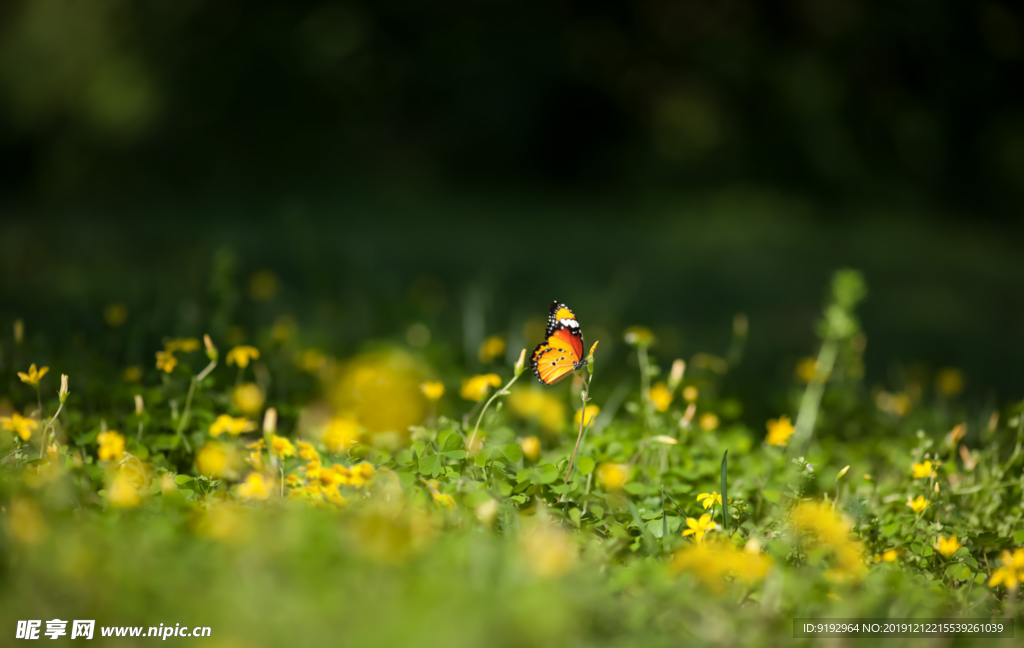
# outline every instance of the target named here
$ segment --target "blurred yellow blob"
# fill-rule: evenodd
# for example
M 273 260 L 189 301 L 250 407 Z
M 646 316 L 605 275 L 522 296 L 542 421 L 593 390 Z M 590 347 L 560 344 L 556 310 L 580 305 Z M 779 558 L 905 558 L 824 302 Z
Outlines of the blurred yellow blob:
M 478 357 L 481 363 L 488 364 L 500 357 L 505 353 L 506 345 L 504 339 L 500 336 L 491 336 L 485 340 L 480 346 L 478 352 Z
M 439 381 L 427 381 L 420 385 L 421 390 L 428 400 L 435 402 L 441 398 L 445 392 L 445 388 L 443 383 Z
M 236 478 L 239 467 L 239 458 L 234 448 L 226 444 L 215 442 L 211 442 L 204 445 L 197 453 L 195 461 L 196 470 L 201 474 L 212 477 L 232 479 Z
M 827 504 L 820 502 L 806 502 L 796 506 L 790 513 L 790 526 L 805 539 L 809 549 L 822 548 L 829 551 L 831 568 L 825 571 L 824 576 L 831 582 L 838 583 L 861 579 L 867 571 L 864 562 L 864 546 L 859 542 L 851 539 L 850 535 L 853 525 L 852 521 L 838 514 Z
M 655 409 L 659 412 L 663 412 L 667 411 L 674 398 L 672 391 L 668 389 L 664 382 L 657 382 L 650 390 L 650 399 Z
M 297 450 L 290 440 L 284 437 L 278 436 L 275 434 L 271 434 L 268 449 L 271 454 L 281 459 L 297 456 Z
M 142 372 L 140 367 L 134 365 L 125 368 L 122 375 L 123 379 L 127 382 L 138 382 L 141 378 Z
M 259 386 L 254 383 L 244 383 L 235 388 L 232 399 L 235 407 L 243 413 L 252 416 L 259 414 L 263 406 L 265 398 L 263 393 Z
M 954 397 L 960 394 L 964 389 L 965 379 L 962 371 L 955 368 L 944 368 L 937 373 L 936 380 L 936 389 L 942 394 L 948 397 Z
M 811 357 L 806 357 L 799 360 L 796 366 L 795 372 L 798 380 L 805 384 L 812 382 L 815 378 L 817 370 L 817 363 L 815 358 Z
M 530 436 L 520 440 L 520 445 L 523 455 L 534 462 L 540 455 L 541 445 L 539 438 L 535 436 Z
M 227 354 L 226 358 L 227 366 L 236 365 L 242 368 L 248 367 L 251 360 L 259 359 L 260 355 L 259 350 L 253 346 L 243 345 L 233 347 Z
M 196 338 L 175 338 L 166 342 L 165 347 L 165 351 L 172 353 L 180 352 L 189 353 L 199 350 L 200 346 L 200 341 Z
M 226 432 L 233 436 L 236 436 L 243 433 L 256 430 L 256 423 L 249 420 L 243 417 L 232 417 L 225 414 L 220 414 L 211 425 L 209 432 L 211 436 L 216 437 Z
M 323 442 L 330 452 L 337 454 L 346 450 L 358 441 L 360 430 L 359 422 L 351 418 L 344 418 L 336 417 L 331 420 L 323 436 Z
M 931 461 L 924 461 L 923 463 L 913 464 L 912 467 L 912 477 L 915 479 L 928 478 L 934 476 L 933 466 Z
M 16 412 L 12 412 L 10 417 L 0 417 L 0 426 L 2 429 L 16 433 L 23 441 L 27 441 L 32 437 L 32 432 L 38 428 L 38 422 L 31 418 L 25 417 Z
M 654 344 L 655 339 L 653 334 L 648 328 L 641 326 L 631 326 L 624 331 L 624 341 L 631 346 L 637 346 L 648 347 Z
M 238 486 L 238 495 L 244 499 L 250 499 L 265 500 L 269 498 L 270 492 L 268 483 L 260 473 L 250 473 L 244 482 Z
M 911 409 L 912 403 L 910 398 L 905 393 L 891 393 L 884 391 L 880 391 L 875 396 L 875 402 L 877 407 L 881 410 L 901 417 L 906 415 Z
M 518 417 L 537 422 L 546 433 L 556 433 L 564 430 L 566 419 L 566 406 L 562 401 L 546 391 L 536 387 L 514 389 L 508 398 L 508 405 L 511 412 Z
M 722 590 L 727 579 L 732 578 L 748 584 L 763 580 L 772 565 L 772 561 L 770 557 L 760 552 L 755 543 L 742 550 L 727 541 L 694 544 L 686 546 L 675 555 L 671 563 L 671 569 L 676 572 L 692 573 L 701 581 L 704 586 L 714 591 Z
M 295 333 L 298 327 L 296 320 L 291 315 L 282 315 L 275 319 L 271 331 L 272 338 L 277 342 L 283 343 L 289 340 Z
M 478 402 L 486 398 L 489 392 L 492 387 L 500 387 L 502 383 L 500 378 L 497 374 L 489 373 L 490 374 L 477 375 L 463 379 L 460 395 L 463 399 Z
M 570 537 L 558 527 L 545 523 L 539 523 L 532 532 L 523 536 L 520 545 L 520 552 L 523 560 L 529 569 L 539 577 L 552 578 L 560 576 L 568 571 L 577 560 L 577 550 Z
M 253 274 L 250 279 L 249 288 L 250 297 L 255 301 L 264 302 L 272 300 L 276 295 L 278 291 L 278 280 L 275 274 L 268 270 L 261 270 Z
M 769 445 L 780 447 L 785 447 L 793 434 L 795 429 L 788 416 L 781 416 L 780 418 L 769 420 L 766 425 L 768 432 L 766 440 Z
M 173 371 L 177 364 L 177 360 L 173 353 L 168 351 L 159 351 L 155 353 L 156 359 L 156 368 L 169 374 Z
M 940 536 L 936 538 L 935 548 L 937 552 L 948 558 L 957 552 L 962 546 L 955 534 L 949 537 Z
M 407 352 L 397 349 L 362 354 L 348 361 L 340 367 L 337 379 L 330 392 L 335 410 L 353 417 L 371 434 L 390 432 L 405 436 L 410 426 L 421 424 L 427 407 L 426 398 L 420 388 L 422 369 Z
M 692 403 L 696 401 L 698 397 L 699 393 L 697 387 L 691 385 L 684 388 L 682 393 L 684 400 L 688 403 Z
M 128 313 L 127 307 L 121 303 L 107 305 L 104 309 L 104 319 L 109 326 L 114 327 L 119 327 L 124 324 L 127 319 Z
M 101 461 L 115 461 L 119 460 L 124 456 L 125 442 L 124 437 L 115 431 L 101 432 L 97 437 L 97 442 L 99 446 L 98 456 Z
M 578 430 L 585 415 L 585 421 L 582 425 L 586 426 L 592 424 L 595 417 L 599 415 L 600 411 L 600 407 L 596 405 L 589 405 L 582 409 L 577 411 L 573 420 L 573 425 L 574 429 Z
M 712 431 L 718 428 L 720 422 L 718 417 L 715 413 L 707 412 L 702 414 L 699 420 L 699 426 L 705 431 Z
M 24 544 L 37 544 L 43 540 L 48 532 L 44 519 L 37 506 L 31 500 L 16 496 L 11 502 L 9 516 L 10 527 L 15 539 Z
M 597 469 L 596 474 L 598 483 L 605 489 L 611 491 L 620 490 L 628 482 L 630 474 L 630 469 L 626 464 L 616 463 L 602 463 Z
M 212 506 L 197 520 L 195 528 L 197 534 L 206 537 L 220 540 L 228 544 L 237 544 L 245 541 L 250 537 L 252 530 L 252 521 L 249 513 L 244 507 L 231 503 L 220 503 Z
M 123 470 L 117 470 L 113 478 L 107 486 L 107 495 L 110 502 L 113 506 L 120 508 L 129 508 L 138 506 L 141 500 L 139 492 L 134 481 L 127 471 Z

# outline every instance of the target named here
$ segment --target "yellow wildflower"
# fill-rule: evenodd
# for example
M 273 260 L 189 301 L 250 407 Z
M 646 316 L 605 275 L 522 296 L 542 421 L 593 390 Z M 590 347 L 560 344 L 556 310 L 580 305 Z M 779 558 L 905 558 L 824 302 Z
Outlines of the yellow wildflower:
M 937 552 L 948 558 L 957 552 L 962 546 L 956 535 L 948 537 L 939 536 L 936 540 L 934 547 Z
M 875 404 L 881 410 L 894 415 L 902 417 L 908 413 L 912 406 L 912 402 L 908 395 L 904 393 L 890 393 L 882 390 L 875 395 Z
M 809 544 L 809 548 L 822 547 L 831 550 L 831 568 L 825 571 L 824 576 L 831 582 L 837 583 L 861 579 L 866 571 L 864 560 L 864 549 L 862 544 L 850 538 L 849 534 L 853 525 L 850 520 L 837 514 L 829 505 L 821 502 L 806 502 L 796 506 L 790 513 L 790 524 Z
M 768 445 L 785 447 L 793 434 L 795 429 L 788 416 L 782 416 L 777 419 L 772 419 L 768 421 L 766 426 L 768 431 L 766 439 Z
M 715 413 L 707 412 L 702 414 L 699 420 L 700 427 L 705 431 L 712 431 L 718 428 L 720 422 L 718 417 Z
M 252 499 L 265 500 L 269 498 L 270 494 L 269 486 L 263 476 L 259 473 L 249 473 L 244 483 L 240 484 L 237 491 L 239 496 L 245 499 Z
M 349 485 L 355 488 L 362 488 L 365 483 L 375 474 L 376 470 L 374 466 L 367 462 L 363 462 L 351 467 L 348 472 L 348 477 Z
M 673 393 L 668 388 L 664 382 L 658 382 L 650 389 L 649 398 L 654 407 L 658 412 L 665 412 L 673 401 L 674 397 Z
M 38 369 L 34 363 L 32 363 L 27 373 L 23 372 L 16 372 L 22 382 L 38 387 L 41 379 L 49 370 L 49 368 L 45 366 Z
M 248 367 L 250 361 L 260 358 L 260 353 L 258 349 L 252 346 L 245 345 L 241 345 L 233 348 L 229 351 L 226 357 L 226 361 L 228 365 L 236 365 L 242 368 Z
M 303 460 L 308 461 L 319 460 L 320 458 L 319 454 L 312 444 L 304 441 L 297 441 L 296 444 L 298 448 L 299 456 Z
M 935 382 L 937 391 L 948 397 L 954 397 L 960 394 L 964 389 L 965 382 L 963 372 L 955 368 L 944 368 L 937 373 Z
M 817 372 L 817 363 L 815 359 L 816 358 L 806 357 L 797 362 L 796 369 L 796 375 L 799 381 L 806 384 L 811 382 L 815 379 Z
M 131 477 L 123 470 L 119 470 L 107 488 L 107 497 L 112 505 L 119 508 L 129 508 L 137 506 L 140 502 L 140 495 Z
M 487 395 L 491 387 L 498 387 L 502 384 L 499 376 L 490 372 L 489 374 L 478 375 L 463 379 L 460 394 L 463 399 L 477 402 L 483 400 Z
M 195 464 L 198 473 L 207 476 L 233 478 L 238 467 L 238 459 L 233 448 L 225 444 L 214 442 L 210 442 L 201 447 L 196 455 Z
M 323 442 L 330 452 L 336 454 L 342 452 L 356 443 L 359 437 L 360 431 L 359 423 L 353 419 L 349 418 L 333 418 L 323 436 Z
M 583 421 L 584 425 L 591 425 L 595 417 L 599 415 L 600 411 L 600 407 L 596 405 L 589 405 L 582 409 L 577 411 L 573 420 L 573 427 L 578 430 L 584 417 L 584 411 L 585 413 L 585 421 Z
M 38 429 L 38 422 L 30 418 L 24 417 L 14 411 L 10 417 L 0 417 L 0 425 L 2 429 L 16 433 L 24 441 L 28 441 L 32 435 L 32 431 Z
M 716 523 L 710 519 L 710 515 L 704 514 L 699 519 L 689 518 L 686 521 L 688 528 L 682 532 L 682 536 L 695 535 L 695 541 L 699 544 L 703 542 L 704 535 L 717 527 Z
M 912 475 L 914 479 L 926 478 L 935 476 L 931 460 L 922 462 L 924 463 L 912 464 Z
M 576 561 L 578 552 L 569 535 L 554 525 L 548 524 L 538 524 L 530 533 L 521 535 L 520 546 L 520 552 L 523 560 L 529 569 L 538 576 L 548 578 L 558 577 L 568 571 Z
M 688 403 L 692 403 L 696 401 L 698 397 L 699 391 L 697 387 L 690 385 L 683 389 L 682 393 L 684 400 Z
M 114 430 L 100 433 L 97 437 L 97 441 L 100 447 L 98 453 L 99 459 L 102 461 L 120 460 L 124 455 L 125 443 L 125 438 Z
M 478 355 L 480 363 L 487 364 L 504 354 L 506 347 L 504 339 L 500 336 L 491 336 L 484 341 L 479 348 Z
M 720 541 L 688 545 L 675 554 L 671 564 L 671 569 L 676 572 L 688 572 L 694 574 L 708 588 L 717 591 L 722 588 L 726 578 L 733 578 L 748 584 L 763 580 L 772 564 L 771 558 L 760 552 L 757 542 L 742 550 L 728 542 Z
M 9 520 L 12 534 L 17 540 L 25 544 L 37 544 L 43 540 L 47 534 L 48 530 L 43 516 L 36 505 L 30 500 L 19 497 L 15 497 L 10 504 Z
M 435 402 L 439 400 L 443 395 L 445 391 L 445 388 L 443 383 L 439 381 L 426 381 L 419 386 L 421 390 L 428 400 Z
M 561 431 L 566 425 L 566 407 L 562 400 L 554 396 L 550 392 L 534 387 L 512 390 L 508 400 L 509 409 L 517 416 L 537 422 L 546 433 L 555 433 Z
M 297 454 L 296 449 L 289 439 L 272 434 L 270 436 L 269 450 L 271 454 L 281 459 L 289 457 L 293 457 Z
M 327 356 L 322 350 L 315 348 L 311 348 L 303 351 L 298 357 L 298 364 L 302 370 L 313 373 L 317 372 L 323 369 L 327 366 L 329 361 Z
M 216 437 L 226 432 L 233 436 L 258 429 L 256 423 L 248 420 L 243 417 L 232 417 L 226 414 L 220 414 L 211 425 L 209 432 L 211 436 Z
M 1015 590 L 1018 586 L 1019 582 L 1024 579 L 1024 549 L 1018 548 L 1012 553 L 1006 549 L 1001 553 L 1000 560 L 1002 566 L 993 571 L 992 575 L 989 581 L 989 587 L 995 587 L 1002 584 L 1009 590 Z
M 259 413 L 264 403 L 265 398 L 262 390 L 254 383 L 244 383 L 235 388 L 233 395 L 233 405 L 244 414 L 255 415 Z
M 530 436 L 520 440 L 520 445 L 523 455 L 529 459 L 534 461 L 540 456 L 541 446 L 539 438 L 535 436 Z
M 168 351 L 158 351 L 156 354 L 156 368 L 169 374 L 173 371 L 177 364 L 177 360 L 173 353 Z
M 597 468 L 596 475 L 598 483 L 608 491 L 620 490 L 628 481 L 630 476 L 630 469 L 626 464 L 616 463 L 603 463 Z
M 931 500 L 927 500 L 920 495 L 915 499 L 908 498 L 906 505 L 912 509 L 917 514 L 919 514 L 926 509 Z
M 200 348 L 200 341 L 196 338 L 175 338 L 165 343 L 165 351 L 173 354 L 177 352 L 190 353 L 196 351 Z
M 489 498 L 484 502 L 477 505 L 474 509 L 474 514 L 481 523 L 487 527 L 491 527 L 497 515 L 499 508 L 497 501 Z
M 880 560 L 886 562 L 894 562 L 898 557 L 898 551 L 894 549 L 887 550 L 881 555 Z
M 701 493 L 696 497 L 696 501 L 701 502 L 704 509 L 706 510 L 716 504 L 721 505 L 722 501 L 721 495 L 714 491 L 710 493 Z
M 624 331 L 624 341 L 631 346 L 638 346 L 647 347 L 652 346 L 655 340 L 653 333 L 647 328 L 642 326 L 631 326 Z

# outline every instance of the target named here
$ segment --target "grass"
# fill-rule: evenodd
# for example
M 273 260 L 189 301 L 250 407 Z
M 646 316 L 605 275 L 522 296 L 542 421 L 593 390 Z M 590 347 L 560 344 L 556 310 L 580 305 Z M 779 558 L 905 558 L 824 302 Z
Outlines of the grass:
M 342 359 L 308 345 L 294 322 L 279 318 L 245 345 L 240 331 L 228 328 L 223 339 L 168 338 L 149 368 L 118 365 L 123 311 L 107 308 L 108 343 L 87 362 L 54 356 L 37 389 L 16 377 L 47 350 L 45 336 L 23 337 L 0 348 L 7 394 L 3 401 L 0 625 L 8 630 L 29 619 L 95 619 L 98 626 L 209 625 L 211 646 L 271 646 L 330 640 L 357 645 L 715 645 L 766 646 L 792 640 L 793 617 L 1020 617 L 1015 585 L 1024 568 L 1005 564 L 1024 543 L 1022 456 L 1024 424 L 1019 403 L 969 407 L 958 399 L 964 379 L 954 370 L 889 391 L 864 385 L 864 336 L 855 313 L 866 288 L 857 272 L 838 272 L 816 328 L 822 344 L 802 363 L 771 422 L 748 421 L 727 380 L 742 360 L 748 324 L 738 318 L 726 357 L 659 358 L 655 336 L 640 326 L 626 331 L 635 366 L 605 366 L 598 346 L 589 370 L 549 388 L 504 359 L 520 355 L 496 337 L 480 355 L 482 374 L 469 376 L 448 346 L 373 344 Z M 70 394 L 57 394 L 63 366 L 84 367 L 69 379 Z M 273 294 L 273 280 L 264 277 L 255 294 Z M 573 418 L 588 396 L 597 409 Z

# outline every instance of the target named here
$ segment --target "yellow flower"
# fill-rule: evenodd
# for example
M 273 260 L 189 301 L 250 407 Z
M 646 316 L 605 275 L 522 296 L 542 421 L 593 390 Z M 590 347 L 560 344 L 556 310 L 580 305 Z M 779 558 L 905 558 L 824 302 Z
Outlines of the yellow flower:
M 772 419 L 767 422 L 767 426 L 768 432 L 766 440 L 769 445 L 782 447 L 786 446 L 795 429 L 788 416 L 782 416 L 777 419 Z
M 716 529 L 716 523 L 710 519 L 710 515 L 704 514 L 699 519 L 689 518 L 686 521 L 688 528 L 682 532 L 682 536 L 694 535 L 695 539 L 698 544 L 702 543 L 705 534 L 710 531 Z
M 1001 554 L 1000 559 L 1002 566 L 998 568 L 993 572 L 989 582 L 989 587 L 995 587 L 1002 584 L 1009 590 L 1015 590 L 1021 580 L 1024 580 L 1024 549 L 1018 548 L 1012 553 L 1005 549 Z
M 455 506 L 455 502 L 452 496 L 444 493 L 432 492 L 431 495 L 434 502 L 438 507 L 442 508 L 453 509 Z
M 635 346 L 650 347 L 654 342 L 654 338 L 653 334 L 648 328 L 641 326 L 631 326 L 624 331 L 624 341 L 631 346 Z
M 175 338 L 165 343 L 165 351 L 173 354 L 177 352 L 190 353 L 196 351 L 200 348 L 200 341 L 196 338 Z
M 547 524 L 538 524 L 531 533 L 521 535 L 520 546 L 520 552 L 523 560 L 529 569 L 538 576 L 546 578 L 552 578 L 562 575 L 572 567 L 577 558 L 577 550 L 570 536 L 555 525 Z
M 491 387 L 499 387 L 502 381 L 498 375 L 491 373 L 489 374 L 477 375 L 463 380 L 460 394 L 463 399 L 478 402 L 484 399 L 487 395 Z
M 920 495 L 915 499 L 908 498 L 906 505 L 912 509 L 917 514 L 922 513 L 930 503 L 930 500 L 925 499 Z
M 701 493 L 696 497 L 696 501 L 701 502 L 704 509 L 706 510 L 717 503 L 718 505 L 722 505 L 722 500 L 721 495 L 714 491 L 710 493 Z
M 223 477 L 234 478 L 238 467 L 238 458 L 233 448 L 225 444 L 214 442 L 210 442 L 201 447 L 196 455 L 195 464 L 198 474 L 219 478 Z
M 112 327 L 118 327 L 124 324 L 127 318 L 128 312 L 127 307 L 122 303 L 108 304 L 104 309 L 104 318 L 107 324 Z
M 934 473 L 931 461 L 926 461 L 922 463 L 912 465 L 912 475 L 914 479 L 926 478 L 934 476 Z
M 672 391 L 668 389 L 664 382 L 658 382 L 650 389 L 649 398 L 654 407 L 658 412 L 666 412 L 674 398 Z
M 898 557 L 898 551 L 894 549 L 887 550 L 881 555 L 880 560 L 886 562 L 894 562 Z
M 362 462 L 349 469 L 348 480 L 350 485 L 356 488 L 362 488 L 365 483 L 375 474 L 376 470 L 374 466 L 367 462 Z M 342 468 L 339 466 L 335 466 L 335 469 Z
M 242 417 L 232 417 L 226 414 L 220 414 L 211 425 L 209 432 L 211 436 L 216 437 L 226 432 L 234 436 L 247 432 L 256 430 L 256 423 L 248 420 Z
M 35 420 L 22 416 L 14 411 L 10 417 L 0 417 L 0 425 L 5 430 L 16 433 L 24 441 L 28 441 L 32 435 L 32 431 L 38 429 L 38 424 Z
M 134 365 L 125 368 L 122 374 L 123 379 L 128 382 L 136 382 L 140 380 L 142 375 L 142 371 L 140 367 Z
M 875 404 L 881 410 L 894 415 L 902 417 L 908 413 L 912 406 L 912 400 L 904 393 L 890 393 L 882 390 L 875 395 Z
M 936 380 L 936 387 L 939 392 L 948 397 L 954 397 L 958 395 L 963 391 L 965 382 L 963 373 L 959 370 L 955 368 L 944 368 L 937 373 Z
M 566 419 L 566 407 L 562 400 L 554 396 L 548 391 L 534 387 L 512 390 L 508 400 L 508 406 L 513 413 L 520 417 L 537 422 L 545 432 L 554 433 L 561 431 L 565 427 Z
M 260 473 L 250 473 L 244 482 L 238 486 L 238 495 L 245 499 L 254 499 L 265 500 L 269 498 L 270 492 L 268 485 L 263 477 Z
M 713 413 L 708 412 L 701 415 L 699 422 L 701 428 L 706 431 L 711 431 L 716 429 L 719 425 L 719 419 L 717 415 Z
M 817 363 L 815 359 L 816 358 L 806 357 L 800 360 L 796 366 L 796 375 L 799 381 L 806 384 L 811 382 L 815 379 L 817 372 Z
M 28 373 L 20 372 L 16 373 L 22 382 L 38 387 L 41 379 L 49 370 L 49 368 L 45 366 L 38 369 L 34 363 L 30 365 Z
M 140 502 L 140 495 L 131 477 L 124 470 L 119 470 L 107 488 L 107 497 L 113 506 L 121 508 L 129 508 L 137 506 Z
M 577 411 L 574 417 L 573 422 L 574 429 L 578 430 L 584 417 L 584 411 L 585 413 L 585 420 L 584 425 L 590 425 L 593 421 L 595 417 L 599 415 L 601 409 L 596 405 L 589 405 L 582 409 Z
M 947 538 L 940 536 L 936 540 L 934 547 L 937 552 L 948 558 L 957 552 L 962 546 L 955 534 Z
M 320 458 L 319 454 L 312 444 L 304 441 L 297 441 L 296 444 L 297 445 L 300 458 L 306 461 L 310 461 L 319 460 Z
M 349 418 L 333 418 L 330 423 L 323 437 L 323 442 L 330 452 L 336 454 L 342 452 L 356 443 L 359 438 L 360 430 L 359 423 L 353 419 Z
M 327 356 L 322 350 L 315 348 L 311 348 L 303 351 L 298 357 L 298 365 L 302 370 L 313 373 L 320 371 L 327 366 L 329 361 Z
M 670 568 L 676 572 L 688 572 L 694 574 L 707 587 L 716 591 L 721 590 L 725 579 L 731 577 L 749 584 L 763 580 L 771 566 L 772 562 L 770 557 L 762 553 L 756 543 L 748 543 L 748 547 L 741 550 L 728 542 L 720 541 L 689 545 L 680 550 L 673 558 Z
M 626 464 L 614 463 L 602 463 L 597 469 L 596 474 L 598 483 L 608 491 L 620 490 L 628 481 L 630 476 L 630 469 Z
M 539 438 L 535 436 L 530 436 L 520 440 L 520 445 L 523 455 L 529 459 L 534 461 L 539 457 L 541 449 L 541 444 Z
M 682 393 L 684 400 L 688 403 L 692 403 L 696 401 L 698 397 L 699 391 L 697 387 L 690 385 L 683 389 Z
M 177 360 L 173 353 L 169 351 L 158 351 L 156 354 L 156 368 L 169 374 L 173 371 L 177 364 Z
M 823 573 L 827 580 L 837 583 L 861 579 L 866 572 L 863 545 L 848 536 L 853 525 L 850 520 L 837 514 L 828 504 L 817 502 L 806 502 L 796 506 L 790 513 L 790 524 L 808 543 L 808 548 L 820 547 L 831 551 L 831 568 Z
M 233 395 L 233 402 L 236 408 L 245 414 L 254 415 L 259 413 L 264 403 L 264 395 L 261 389 L 254 383 L 244 383 L 235 388 Z
M 504 339 L 500 336 L 491 336 L 484 341 L 479 348 L 478 355 L 480 363 L 487 364 L 504 354 L 506 347 Z
M 436 402 L 442 397 L 445 391 L 445 388 L 443 383 L 439 381 L 426 381 L 419 386 L 421 390 L 428 400 Z
M 98 434 L 97 439 L 99 446 L 98 456 L 101 461 L 119 460 L 124 456 L 125 438 L 115 431 L 108 431 Z
M 271 454 L 280 458 L 293 457 L 297 455 L 296 449 L 289 439 L 272 434 L 270 440 L 269 450 Z
M 226 361 L 228 365 L 237 365 L 242 368 L 248 367 L 250 361 L 260 358 L 260 353 L 258 349 L 254 347 L 246 345 L 241 345 L 233 348 L 229 351 L 226 357 Z
M 11 500 L 9 518 L 12 533 L 17 540 L 25 544 L 37 544 L 42 541 L 47 534 L 48 530 L 42 514 L 34 503 L 30 500 L 17 497 Z

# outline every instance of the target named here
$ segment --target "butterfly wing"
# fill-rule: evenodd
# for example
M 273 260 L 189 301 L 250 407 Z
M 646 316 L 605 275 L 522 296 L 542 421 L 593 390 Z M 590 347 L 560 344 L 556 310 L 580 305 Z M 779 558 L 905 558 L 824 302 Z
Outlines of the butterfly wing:
M 531 356 L 531 363 L 534 373 L 540 381 L 546 384 L 554 384 L 582 367 L 583 347 L 582 337 L 577 326 L 573 329 L 561 324 L 548 335 L 547 341 L 540 343 Z
M 550 307 L 546 330 L 545 337 L 550 337 L 558 328 L 567 328 L 579 334 L 579 325 L 575 315 L 566 305 L 555 300 Z

